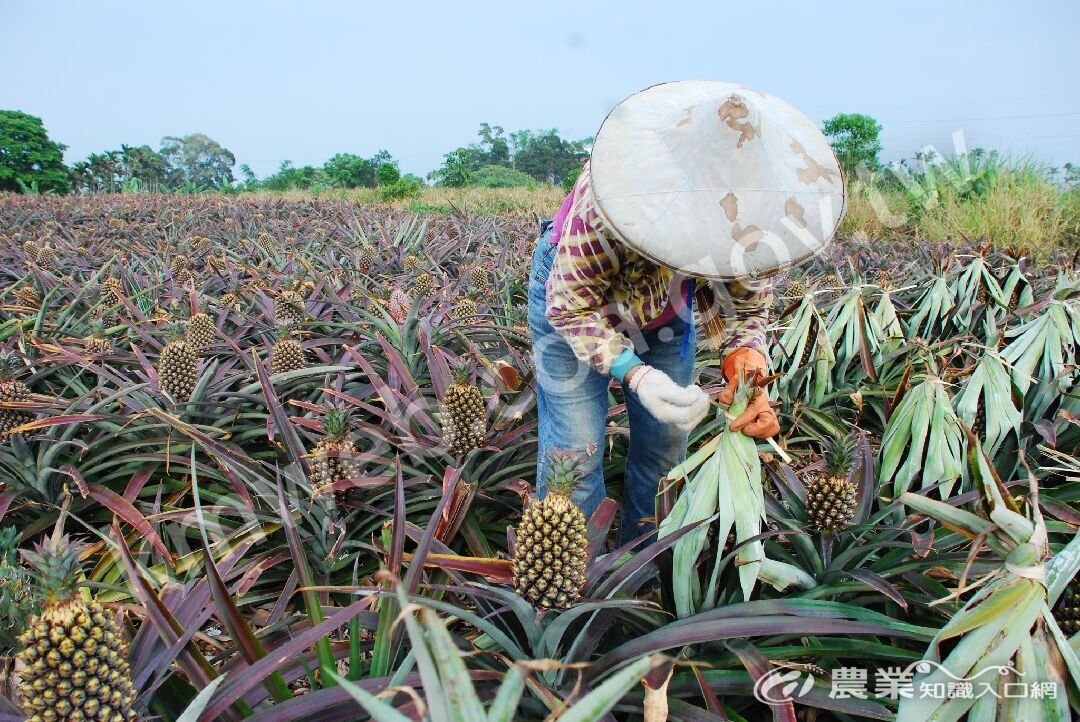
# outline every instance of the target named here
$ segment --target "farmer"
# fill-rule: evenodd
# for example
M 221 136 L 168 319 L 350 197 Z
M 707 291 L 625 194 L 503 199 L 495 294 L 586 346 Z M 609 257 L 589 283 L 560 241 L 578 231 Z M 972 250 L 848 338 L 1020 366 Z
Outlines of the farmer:
M 622 545 L 652 528 L 641 521 L 653 515 L 658 481 L 685 457 L 689 433 L 710 410 L 710 397 L 694 382 L 695 298 L 713 347 L 721 353 L 724 385 L 717 400 L 729 404 L 739 378 L 754 379 L 768 375 L 766 330 L 774 295 L 768 275 L 805 259 L 828 244 L 843 213 L 843 180 L 830 146 L 814 125 L 782 100 L 730 83 L 687 81 L 656 85 L 623 101 L 609 114 L 596 138 L 590 158 L 552 222 L 544 222 L 533 258 L 529 290 L 529 321 L 538 380 L 539 442 L 538 496 L 546 494 L 546 457 L 555 448 L 578 452 L 585 474 L 573 498 L 588 516 L 604 497 L 603 460 L 611 378 L 624 389 L 630 429 L 629 448 L 623 482 L 618 541 Z M 730 427 L 762 440 L 777 434 L 780 426 L 763 387 Z

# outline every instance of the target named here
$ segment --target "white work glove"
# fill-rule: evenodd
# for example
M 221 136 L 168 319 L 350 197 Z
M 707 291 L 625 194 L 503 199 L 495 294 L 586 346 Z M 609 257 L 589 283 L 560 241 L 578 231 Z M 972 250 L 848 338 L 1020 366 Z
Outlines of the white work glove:
M 659 421 L 673 424 L 683 431 L 689 432 L 704 418 L 709 408 L 709 397 L 698 385 L 681 386 L 676 383 L 664 372 L 651 366 L 642 366 L 635 371 L 629 382 L 630 390 L 637 395 L 644 407 Z

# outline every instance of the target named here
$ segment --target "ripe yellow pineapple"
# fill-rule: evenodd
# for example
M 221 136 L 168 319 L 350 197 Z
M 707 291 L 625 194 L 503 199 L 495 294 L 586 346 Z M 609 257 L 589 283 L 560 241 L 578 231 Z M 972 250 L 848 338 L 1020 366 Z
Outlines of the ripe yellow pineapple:
M 293 338 L 288 328 L 279 329 L 279 339 L 271 349 L 270 366 L 272 374 L 278 374 L 301 369 L 307 367 L 305 353 L 299 341 Z
M 326 435 L 316 446 L 311 455 L 311 479 L 314 490 L 320 490 L 332 484 L 359 477 L 361 473 L 360 465 L 357 460 L 349 457 L 356 449 L 348 430 L 347 414 L 343 409 L 331 408 L 326 412 L 324 423 Z M 349 489 L 336 489 L 333 493 L 334 500 L 339 504 L 345 502 L 349 496 Z
M 189 400 L 197 381 L 197 372 L 198 358 L 196 353 L 180 335 L 178 330 L 174 329 L 174 338 L 163 348 L 158 360 L 157 371 L 161 389 L 165 392 L 174 400 L 180 402 L 185 402 Z
M 403 269 L 406 271 L 410 271 L 416 269 L 420 263 L 420 258 L 414 254 L 408 254 L 404 257 L 403 264 Z
M 65 536 L 57 540 L 49 540 L 24 553 L 25 560 L 33 570 L 43 594 L 42 611 L 32 618 L 19 638 L 22 648 L 17 656 L 24 665 L 19 687 L 30 711 L 28 722 L 91 720 L 125 721 L 138 719 L 133 706 L 136 694 L 127 659 L 127 646 L 116 623 L 97 601 L 85 601 L 79 594 L 79 547 Z
M 850 435 L 846 437 L 835 437 L 825 441 L 823 450 L 824 470 L 811 476 L 806 486 L 807 498 L 806 518 L 811 527 L 822 533 L 837 533 L 850 525 L 854 518 L 858 501 L 858 491 L 855 483 L 849 479 L 858 437 Z
M 200 312 L 193 315 L 187 323 L 186 330 L 186 340 L 190 348 L 196 353 L 200 353 L 207 349 L 215 339 L 217 332 L 213 319 L 206 312 Z
M 0 353 L 0 403 L 17 403 L 28 402 L 32 399 L 30 390 L 22 381 L 15 378 L 16 371 L 18 367 L 18 359 L 11 352 Z M 0 409 L 0 443 L 6 443 L 10 438 L 12 429 L 35 420 L 35 416 L 32 412 L 20 409 Z
M 442 418 L 443 436 L 451 454 L 464 454 L 482 445 L 486 436 L 486 411 L 484 397 L 480 390 L 472 381 L 472 373 L 470 365 L 464 361 L 453 368 L 453 383 L 448 386 L 442 405 Z
M 572 493 L 581 476 L 579 461 L 574 455 L 564 451 L 554 451 L 547 458 L 547 495 L 541 500 L 529 499 L 517 529 L 513 568 L 514 586 L 517 593 L 537 607 L 542 609 L 570 607 L 580 596 L 588 563 L 588 550 L 585 515 L 572 501 Z

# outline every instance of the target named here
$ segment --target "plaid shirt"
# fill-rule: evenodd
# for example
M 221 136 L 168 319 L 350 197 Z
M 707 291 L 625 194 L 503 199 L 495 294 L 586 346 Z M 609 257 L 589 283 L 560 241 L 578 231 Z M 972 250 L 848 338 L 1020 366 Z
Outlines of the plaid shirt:
M 651 262 L 617 240 L 592 207 L 589 190 L 589 168 L 587 163 L 555 219 L 551 242 L 558 245 L 547 286 L 547 319 L 580 359 L 602 373 L 620 378 L 640 360 L 634 353 L 634 332 L 667 324 L 687 306 L 686 278 Z M 771 278 L 718 284 L 716 298 L 727 296 L 714 307 L 724 320 L 721 340 L 726 351 L 739 347 L 754 347 L 767 356 L 765 333 L 773 300 Z

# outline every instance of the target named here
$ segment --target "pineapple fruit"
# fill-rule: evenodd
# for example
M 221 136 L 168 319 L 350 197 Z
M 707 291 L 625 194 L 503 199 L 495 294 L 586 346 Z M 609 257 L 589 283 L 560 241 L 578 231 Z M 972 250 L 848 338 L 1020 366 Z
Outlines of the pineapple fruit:
M 18 359 L 8 351 L 0 355 L 0 403 L 13 403 L 28 402 L 32 399 L 30 389 L 21 381 L 14 377 L 18 366 Z M 0 443 L 5 443 L 9 440 L 13 429 L 34 420 L 35 416 L 32 412 L 20 409 L 0 409 Z
M 796 300 L 796 299 L 801 300 L 806 294 L 806 284 L 799 280 L 793 280 L 787 287 L 783 296 L 787 299 Z
M 480 295 L 486 294 L 490 289 L 490 279 L 487 271 L 482 265 L 473 265 L 469 272 L 469 281 L 470 291 L 475 294 Z
M 580 597 L 588 563 L 588 550 L 585 515 L 573 502 L 571 496 L 581 476 L 579 459 L 566 451 L 553 451 L 547 459 L 547 495 L 541 500 L 529 499 L 517 529 L 513 568 L 514 587 L 518 594 L 540 609 L 566 609 Z
M 294 290 L 283 290 L 276 297 L 274 306 L 275 322 L 277 326 L 291 326 L 304 322 L 306 318 L 306 310 L 304 298 L 300 293 Z
M 474 322 L 479 318 L 478 309 L 478 305 L 474 298 L 470 296 L 465 296 L 459 300 L 455 306 L 450 310 L 450 315 L 453 320 L 462 323 L 469 323 Z
M 217 330 L 212 318 L 206 312 L 200 312 L 193 315 L 187 323 L 185 336 L 189 347 L 196 353 L 200 353 L 206 350 L 215 339 Z
M 368 273 L 375 263 L 378 255 L 376 248 L 370 244 L 365 244 L 360 247 L 357 256 L 357 266 L 359 271 L 363 273 Z
M 422 270 L 416 277 L 414 281 L 413 287 L 417 295 L 422 298 L 426 298 L 434 294 L 437 290 L 435 280 L 431 273 Z
M 28 722 L 91 720 L 115 722 L 138 719 L 133 706 L 136 694 L 127 659 L 127 646 L 116 623 L 98 602 L 84 600 L 77 591 L 80 574 L 78 546 L 65 537 L 49 540 L 24 553 L 25 559 L 34 572 L 43 595 L 41 612 L 30 619 L 25 630 L 19 638 L 22 648 L 18 656 L 24 667 L 20 689 L 30 712 Z
M 845 437 L 835 437 L 825 441 L 823 451 L 824 471 L 812 476 L 806 486 L 807 500 L 806 514 L 809 525 L 818 532 L 832 534 L 843 530 L 853 521 L 858 501 L 858 493 L 855 483 L 849 479 L 858 437 L 850 435 Z
M 1067 586 L 1054 608 L 1053 615 L 1062 631 L 1068 638 L 1080 632 L 1080 580 L 1073 579 Z
M 361 476 L 360 463 L 347 455 L 357 451 L 348 430 L 347 414 L 344 409 L 332 408 L 326 412 L 324 424 L 326 433 L 324 437 L 316 446 L 311 455 L 311 479 L 314 490 L 319 490 L 332 484 Z M 333 492 L 334 500 L 340 504 L 347 500 L 349 495 L 349 489 L 338 489 Z
M 483 395 L 480 390 L 471 380 L 472 372 L 468 363 L 463 362 L 453 368 L 453 383 L 448 386 L 442 405 L 442 415 L 443 436 L 451 454 L 464 454 L 482 445 L 486 436 L 486 409 Z
M 290 332 L 286 327 L 279 331 L 279 339 L 271 349 L 270 362 L 271 374 L 277 374 L 284 373 L 305 368 L 307 364 L 305 354 L 300 342 L 293 338 Z
M 96 356 L 100 356 L 108 353 L 111 349 L 111 345 L 105 335 L 104 326 L 100 321 L 93 323 L 91 327 L 91 334 L 83 339 L 83 345 L 87 353 Z
M 189 343 L 177 334 L 162 350 L 158 360 L 157 369 L 161 389 L 169 395 L 175 401 L 184 402 L 189 400 L 197 381 L 197 369 L 198 359 L 196 353 Z

